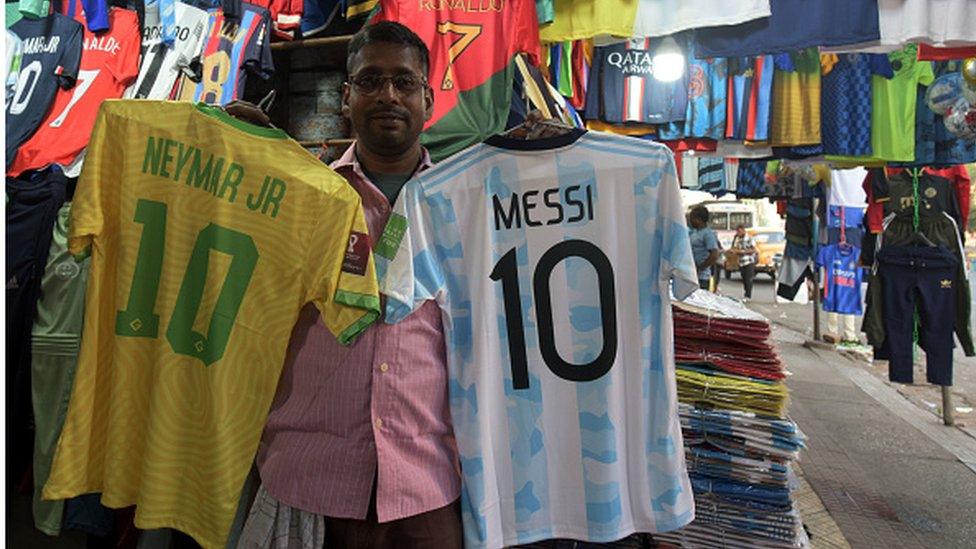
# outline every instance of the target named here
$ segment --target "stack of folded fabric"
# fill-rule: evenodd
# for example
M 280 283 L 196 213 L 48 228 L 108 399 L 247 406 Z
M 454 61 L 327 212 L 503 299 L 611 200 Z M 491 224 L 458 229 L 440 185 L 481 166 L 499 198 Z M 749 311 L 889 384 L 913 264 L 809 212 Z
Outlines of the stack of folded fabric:
M 686 301 L 674 305 L 675 344 L 679 409 L 687 463 L 696 502 L 696 520 L 679 531 L 653 536 L 665 547 L 755 547 L 782 548 L 803 547 L 809 544 L 794 502 L 794 490 L 799 486 L 791 466 L 806 442 L 804 436 L 786 414 L 788 392 L 783 382 L 784 368 L 770 340 L 771 331 L 768 321 L 735 301 L 706 292 L 697 292 Z

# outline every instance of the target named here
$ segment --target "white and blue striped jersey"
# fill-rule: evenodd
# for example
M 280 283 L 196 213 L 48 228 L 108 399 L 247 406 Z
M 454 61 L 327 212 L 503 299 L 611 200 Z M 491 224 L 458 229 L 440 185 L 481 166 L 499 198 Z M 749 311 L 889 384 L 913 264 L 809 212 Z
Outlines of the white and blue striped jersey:
M 448 349 L 450 403 L 463 477 L 461 501 L 466 548 L 499 547 L 558 537 L 599 542 L 617 540 L 635 532 L 660 532 L 681 528 L 694 518 L 694 504 L 686 470 L 677 408 L 669 289 L 681 298 L 698 287 L 672 153 L 662 145 L 631 138 L 576 130 L 562 136 L 530 141 L 493 137 L 422 173 L 406 185 L 375 251 L 386 303 L 386 322 L 396 323 L 428 299 L 435 299 L 442 309 Z

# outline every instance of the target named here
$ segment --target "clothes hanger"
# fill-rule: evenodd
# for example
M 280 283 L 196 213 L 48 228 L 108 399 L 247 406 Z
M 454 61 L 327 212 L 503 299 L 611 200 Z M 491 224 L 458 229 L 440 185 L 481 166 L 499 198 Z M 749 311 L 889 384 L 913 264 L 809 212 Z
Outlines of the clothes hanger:
M 230 115 L 238 119 L 248 123 L 264 127 L 275 128 L 270 119 L 268 114 L 273 104 L 276 97 L 276 91 L 272 90 L 256 104 L 251 103 L 247 101 L 237 100 L 232 101 L 221 108 Z
M 920 231 L 915 231 L 912 235 L 908 242 L 910 245 L 932 247 L 937 247 L 937 245 L 928 238 L 925 234 Z
M 544 119 L 542 113 L 536 110 L 530 112 L 522 123 L 511 128 L 502 133 L 501 136 L 517 139 L 522 139 L 529 140 L 564 135 L 577 129 L 557 119 Z

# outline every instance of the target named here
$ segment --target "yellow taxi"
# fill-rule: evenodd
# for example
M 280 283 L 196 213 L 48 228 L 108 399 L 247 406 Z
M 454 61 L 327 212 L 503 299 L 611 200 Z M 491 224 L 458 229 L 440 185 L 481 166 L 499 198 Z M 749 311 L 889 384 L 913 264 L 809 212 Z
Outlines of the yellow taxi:
M 765 273 L 774 278 L 781 263 L 786 244 L 785 231 L 779 228 L 769 227 L 746 228 L 746 232 L 753 240 L 758 253 L 758 259 L 755 271 Z M 731 273 L 738 270 L 738 257 L 732 254 L 726 254 L 724 268 L 727 277 L 731 277 Z

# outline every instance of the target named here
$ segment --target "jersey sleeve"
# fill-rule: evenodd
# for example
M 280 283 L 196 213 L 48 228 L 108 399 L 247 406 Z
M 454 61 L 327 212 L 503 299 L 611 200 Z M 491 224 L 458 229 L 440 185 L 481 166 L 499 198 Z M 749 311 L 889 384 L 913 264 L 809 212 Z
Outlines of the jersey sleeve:
M 254 74 L 263 79 L 268 79 L 274 74 L 274 66 L 270 44 L 270 36 L 271 22 L 266 10 L 262 12 L 262 22 L 259 27 L 253 34 L 247 46 L 247 66 L 249 71 Z M 243 89 L 239 91 L 243 93 Z
M 669 279 L 673 281 L 673 293 L 678 300 L 682 300 L 699 288 L 699 283 L 681 199 L 676 168 L 672 153 L 667 153 L 668 159 L 662 179 L 658 185 L 659 191 L 660 219 L 662 239 L 662 261 L 661 276 L 665 281 Z
M 404 188 L 376 249 L 381 292 L 386 297 L 385 322 L 393 324 L 402 320 L 427 300 L 434 299 L 445 290 L 445 278 L 441 262 L 436 258 L 434 228 L 430 226 L 429 205 L 425 199 L 419 180 L 411 180 Z
M 380 316 L 380 306 L 375 267 L 370 249 L 368 230 L 360 202 L 357 195 L 355 200 L 350 200 L 344 207 L 336 209 L 335 215 L 336 223 L 320 222 L 315 226 L 309 242 L 306 277 L 307 301 L 313 302 L 320 312 L 324 322 L 341 344 L 349 344 Z
M 94 33 L 102 32 L 110 29 L 109 13 L 110 7 L 106 0 L 81 0 L 81 4 L 84 12 L 87 24 L 88 30 Z
M 815 260 L 815 266 L 818 268 L 823 267 L 827 265 L 827 256 L 828 246 L 821 246 L 818 251 Z
M 713 230 L 708 229 L 705 233 L 705 240 L 706 248 L 709 252 L 721 249 L 721 246 L 716 235 Z
M 174 65 L 174 70 L 178 71 L 182 74 L 193 74 L 192 64 L 195 59 L 199 59 L 204 43 L 207 20 L 205 17 L 199 18 L 186 17 L 183 22 L 192 24 L 189 38 L 182 43 L 182 49 L 178 52 L 178 56 Z
M 894 76 L 894 71 L 888 56 L 884 54 L 867 54 L 869 67 L 872 74 L 888 79 L 892 79 Z
M 971 181 L 966 167 L 962 165 L 958 165 L 953 168 L 952 178 L 953 176 L 953 186 L 959 206 L 962 217 L 960 226 L 964 231 L 968 225 L 968 221 L 971 203 Z
M 112 134 L 124 134 L 124 128 L 117 122 L 113 123 L 112 118 L 103 107 L 98 113 L 86 154 L 86 160 L 72 202 L 68 244 L 70 253 L 81 257 L 90 246 L 93 239 L 102 234 L 106 216 L 104 195 L 113 188 L 112 177 L 118 173 L 118 166 L 123 166 L 122 147 L 112 146 L 109 142 Z
M 529 1 L 523 1 L 518 5 L 519 11 L 516 15 L 518 23 L 514 31 L 516 36 L 515 53 L 521 52 L 527 54 L 535 65 L 538 65 L 540 60 L 540 50 L 539 25 L 535 2 Z
M 917 64 L 918 85 L 928 86 L 932 84 L 935 79 L 935 74 L 933 68 L 933 63 L 929 61 L 918 61 Z
M 869 170 L 869 175 L 871 178 L 871 182 L 870 186 L 872 199 L 878 203 L 885 202 L 890 199 L 890 192 L 886 175 L 883 168 L 873 168 Z
M 584 104 L 583 119 L 590 120 L 602 119 L 600 115 L 600 102 L 603 58 L 604 54 L 602 48 L 595 48 L 591 63 L 589 70 L 588 81 Z
M 123 84 L 131 84 L 139 75 L 139 63 L 141 48 L 141 33 L 138 26 L 138 20 L 133 12 L 132 19 L 118 19 L 119 24 L 123 21 L 130 24 L 129 32 L 125 33 L 120 39 L 121 48 L 108 67 L 116 81 Z
M 78 22 L 71 19 L 68 23 L 69 32 L 66 34 L 63 52 L 59 63 L 55 69 L 55 75 L 57 76 L 60 87 L 64 89 L 69 89 L 74 86 L 80 66 L 80 62 L 83 49 L 83 26 Z

